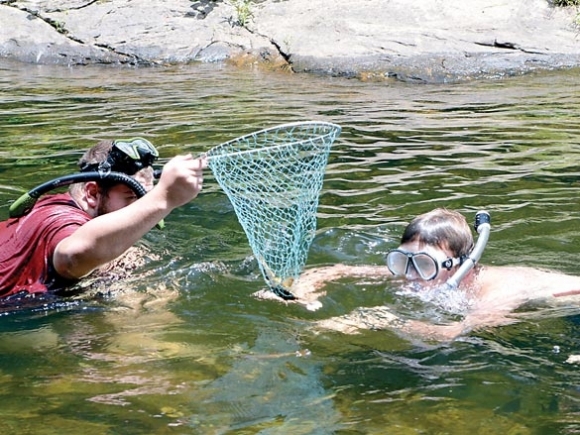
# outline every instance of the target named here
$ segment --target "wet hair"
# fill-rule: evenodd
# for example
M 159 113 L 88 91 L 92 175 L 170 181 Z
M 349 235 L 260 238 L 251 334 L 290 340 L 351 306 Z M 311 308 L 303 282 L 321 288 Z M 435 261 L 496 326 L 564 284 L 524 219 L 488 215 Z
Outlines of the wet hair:
M 412 242 L 417 242 L 448 250 L 456 257 L 461 258 L 467 256 L 473 248 L 474 244 L 473 236 L 470 228 L 464 216 L 457 212 L 442 208 L 438 208 L 426 213 L 418 216 L 412 220 L 410 224 L 406 227 L 401 239 L 401 244 Z
M 109 154 L 112 148 L 113 144 L 113 140 L 102 140 L 92 147 L 85 152 L 79 160 L 78 162 L 79 170 L 88 165 L 99 164 L 106 161 Z

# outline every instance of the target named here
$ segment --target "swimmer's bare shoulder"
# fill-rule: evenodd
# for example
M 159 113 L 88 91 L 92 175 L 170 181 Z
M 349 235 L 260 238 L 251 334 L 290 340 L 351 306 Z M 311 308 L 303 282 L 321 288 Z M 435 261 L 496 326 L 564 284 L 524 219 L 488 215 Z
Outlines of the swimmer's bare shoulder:
M 536 299 L 548 299 L 575 296 L 580 298 L 580 276 L 564 274 L 556 271 L 522 266 L 485 266 L 481 275 L 482 299 L 495 298 L 507 296 L 511 299 L 520 299 L 524 301 L 530 301 Z

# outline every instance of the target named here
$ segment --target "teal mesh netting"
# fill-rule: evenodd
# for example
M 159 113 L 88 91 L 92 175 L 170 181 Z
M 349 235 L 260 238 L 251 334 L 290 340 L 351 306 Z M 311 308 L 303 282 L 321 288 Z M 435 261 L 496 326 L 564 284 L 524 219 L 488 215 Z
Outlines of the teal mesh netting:
M 299 122 L 268 128 L 216 146 L 207 153 L 208 164 L 220 186 L 228 196 L 247 237 L 262 274 L 271 289 L 280 296 L 290 300 L 294 297 L 290 290 L 292 284 L 302 271 L 316 230 L 316 213 L 325 170 L 331 146 L 341 131 L 341 126 L 323 122 Z

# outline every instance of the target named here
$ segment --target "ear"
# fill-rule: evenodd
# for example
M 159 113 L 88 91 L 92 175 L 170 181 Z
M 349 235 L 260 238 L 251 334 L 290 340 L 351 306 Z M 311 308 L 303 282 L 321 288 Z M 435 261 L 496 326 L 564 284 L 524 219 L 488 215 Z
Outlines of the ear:
M 100 195 L 98 186 L 96 182 L 92 181 L 85 183 L 84 187 L 85 195 L 85 199 L 87 204 L 89 208 L 94 210 L 98 207 L 100 199 Z

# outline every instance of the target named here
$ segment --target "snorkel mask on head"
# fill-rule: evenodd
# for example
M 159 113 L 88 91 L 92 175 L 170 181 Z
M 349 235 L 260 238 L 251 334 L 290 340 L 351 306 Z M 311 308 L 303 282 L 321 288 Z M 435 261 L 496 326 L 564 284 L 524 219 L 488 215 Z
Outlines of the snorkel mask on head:
M 80 168 L 81 172 L 97 171 L 100 172 L 120 172 L 129 175 L 133 175 L 144 168 L 149 167 L 154 163 L 159 156 L 159 154 L 155 147 L 147 140 L 142 138 L 135 138 L 127 140 L 117 140 L 113 142 L 112 147 L 105 161 L 91 164 L 85 163 Z
M 81 166 L 81 172 L 51 180 L 36 187 L 20 197 L 9 207 L 9 216 L 13 218 L 22 216 L 32 209 L 38 198 L 51 190 L 76 183 L 95 181 L 110 181 L 125 184 L 140 198 L 147 193 L 141 184 L 131 176 L 143 168 L 150 167 L 159 156 L 158 152 L 148 140 L 141 138 L 132 138 L 134 139 L 114 141 L 105 161 L 99 163 L 85 164 Z
M 402 276 L 407 274 L 411 266 L 416 272 L 423 280 L 428 281 L 436 278 L 442 268 L 449 270 L 458 265 L 460 266 L 456 272 L 446 281 L 445 286 L 449 288 L 456 288 L 461 281 L 480 259 L 489 238 L 490 228 L 490 216 L 488 212 L 484 211 L 480 211 L 476 214 L 474 228 L 479 235 L 476 243 L 469 254 L 460 258 L 450 258 L 438 260 L 431 255 L 425 252 L 410 253 L 397 249 L 389 251 L 386 258 L 387 266 L 393 275 L 398 276 Z

